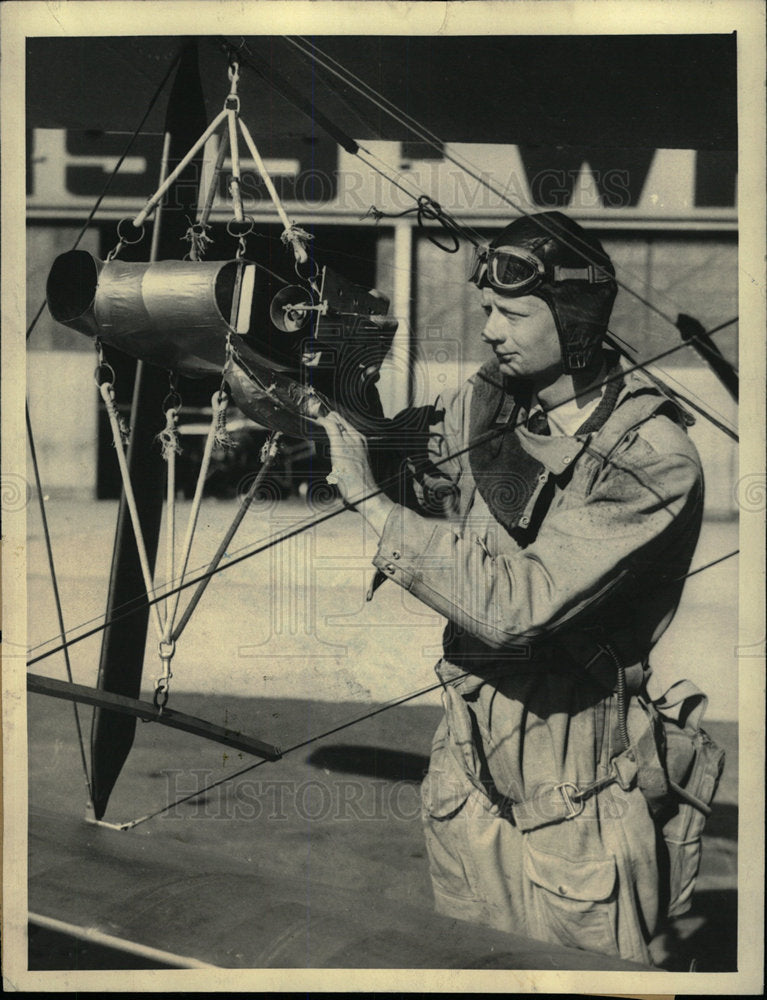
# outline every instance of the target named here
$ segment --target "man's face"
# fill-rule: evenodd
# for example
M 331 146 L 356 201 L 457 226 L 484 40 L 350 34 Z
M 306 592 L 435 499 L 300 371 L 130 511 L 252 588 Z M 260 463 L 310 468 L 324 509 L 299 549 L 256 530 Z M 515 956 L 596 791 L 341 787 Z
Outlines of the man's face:
M 547 304 L 536 296 L 511 297 L 487 287 L 481 290 L 481 300 L 487 319 L 481 338 L 491 346 L 498 359 L 501 372 L 508 376 L 529 378 L 542 383 L 554 381 L 563 371 L 559 338 L 553 316 Z

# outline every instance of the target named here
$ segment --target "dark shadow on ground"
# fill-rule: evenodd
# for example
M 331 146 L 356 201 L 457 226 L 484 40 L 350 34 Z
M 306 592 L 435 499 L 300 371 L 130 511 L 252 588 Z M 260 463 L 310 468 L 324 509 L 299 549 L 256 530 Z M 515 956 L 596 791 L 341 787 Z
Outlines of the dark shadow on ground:
M 330 745 L 317 748 L 306 760 L 312 766 L 342 773 L 348 773 L 394 781 L 422 782 L 428 766 L 428 758 L 420 754 L 390 749 L 378 746 L 352 745 Z
M 738 834 L 738 808 L 735 804 L 725 803 L 718 804 L 715 800 L 712 806 L 712 811 L 706 822 L 705 831 L 705 837 L 713 837 L 736 841 Z
M 737 972 L 737 891 L 731 889 L 701 890 L 694 895 L 692 908 L 685 916 L 677 919 L 667 933 L 664 942 L 669 957 L 660 963 L 665 970 L 675 972 Z
M 102 944 L 81 940 L 72 935 L 36 925 L 30 923 L 28 931 L 28 966 L 30 971 L 86 970 L 149 970 L 170 969 L 175 967 L 140 955 L 136 955 Z

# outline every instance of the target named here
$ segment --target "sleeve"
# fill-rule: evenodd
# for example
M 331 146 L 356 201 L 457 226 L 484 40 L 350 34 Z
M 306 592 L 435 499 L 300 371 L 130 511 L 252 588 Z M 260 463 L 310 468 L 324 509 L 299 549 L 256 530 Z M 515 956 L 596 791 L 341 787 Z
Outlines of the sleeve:
M 581 614 L 620 585 L 627 575 L 652 571 L 681 532 L 697 531 L 702 500 L 702 478 L 696 453 L 691 445 L 675 452 L 656 451 L 645 438 L 636 436 L 622 454 L 609 461 L 589 491 L 577 503 L 561 502 L 550 509 L 533 544 L 519 551 L 507 535 L 508 547 L 491 556 L 482 537 L 470 534 L 460 537 L 446 526 L 425 520 L 412 511 L 395 506 L 387 521 L 374 562 L 380 571 L 442 615 L 496 650 L 550 632 Z

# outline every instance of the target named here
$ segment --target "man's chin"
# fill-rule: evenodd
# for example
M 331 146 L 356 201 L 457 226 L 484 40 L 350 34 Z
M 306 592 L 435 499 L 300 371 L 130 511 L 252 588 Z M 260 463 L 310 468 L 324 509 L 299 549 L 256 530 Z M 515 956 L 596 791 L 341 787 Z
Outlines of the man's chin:
M 523 374 L 517 360 L 512 358 L 505 360 L 498 359 L 500 373 L 508 376 L 519 377 Z

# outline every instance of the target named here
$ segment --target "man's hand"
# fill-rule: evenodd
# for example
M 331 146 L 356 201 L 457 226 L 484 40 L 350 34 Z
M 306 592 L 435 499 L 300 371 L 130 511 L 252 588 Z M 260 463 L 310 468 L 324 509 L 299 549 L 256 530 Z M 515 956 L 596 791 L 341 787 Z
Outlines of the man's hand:
M 336 485 L 343 499 L 362 514 L 380 537 L 389 514 L 395 505 L 379 490 L 370 467 L 368 456 L 366 440 L 348 421 L 334 411 L 326 417 L 318 419 L 318 423 L 324 428 L 330 441 L 332 470 L 327 478 L 328 482 Z

